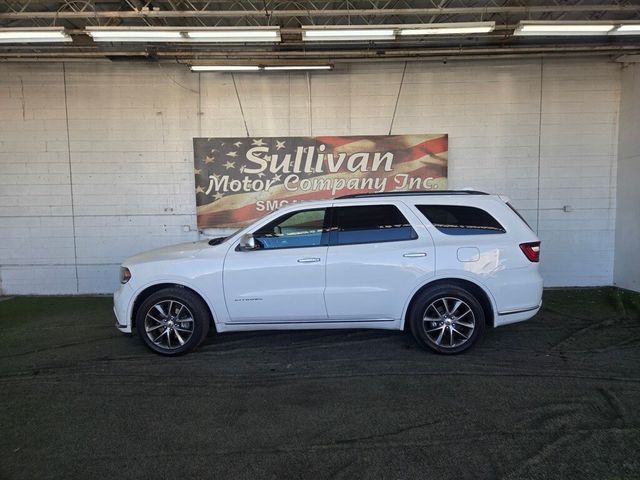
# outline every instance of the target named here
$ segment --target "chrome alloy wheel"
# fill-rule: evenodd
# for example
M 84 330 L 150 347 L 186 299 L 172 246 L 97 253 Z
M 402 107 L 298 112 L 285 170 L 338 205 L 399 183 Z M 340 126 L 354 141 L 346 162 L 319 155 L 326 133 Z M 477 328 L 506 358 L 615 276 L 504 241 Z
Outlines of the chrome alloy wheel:
M 425 309 L 423 317 L 423 326 L 424 332 L 430 341 L 439 347 L 447 349 L 456 347 L 461 345 L 468 341 L 472 335 L 476 325 L 474 313 L 468 304 L 459 298 L 449 296 L 439 298 L 434 301 Z
M 192 336 L 194 332 L 194 319 L 192 313 L 185 305 L 178 301 L 174 300 L 163 300 L 152 306 L 147 313 L 144 320 L 144 327 L 147 337 L 158 347 L 168 350 L 174 350 L 184 345 Z

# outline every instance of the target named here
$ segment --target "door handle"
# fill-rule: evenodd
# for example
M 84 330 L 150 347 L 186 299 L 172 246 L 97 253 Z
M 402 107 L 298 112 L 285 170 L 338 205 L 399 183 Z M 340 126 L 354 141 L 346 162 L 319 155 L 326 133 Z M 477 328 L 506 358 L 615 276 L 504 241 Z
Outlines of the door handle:
M 306 258 L 301 258 L 296 261 L 299 263 L 315 263 L 320 262 L 321 259 L 316 257 L 304 257 Z
M 424 252 L 410 252 L 412 253 L 407 253 L 403 254 L 403 257 L 413 258 L 420 257 L 426 257 L 428 253 Z

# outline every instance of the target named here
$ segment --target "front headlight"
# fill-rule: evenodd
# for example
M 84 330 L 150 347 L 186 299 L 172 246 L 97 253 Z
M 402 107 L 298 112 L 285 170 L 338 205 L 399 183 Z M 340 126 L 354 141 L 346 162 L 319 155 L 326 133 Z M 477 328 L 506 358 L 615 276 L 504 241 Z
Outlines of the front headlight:
M 129 269 L 125 267 L 120 267 L 120 282 L 121 284 L 125 284 L 129 281 L 131 277 L 131 273 Z

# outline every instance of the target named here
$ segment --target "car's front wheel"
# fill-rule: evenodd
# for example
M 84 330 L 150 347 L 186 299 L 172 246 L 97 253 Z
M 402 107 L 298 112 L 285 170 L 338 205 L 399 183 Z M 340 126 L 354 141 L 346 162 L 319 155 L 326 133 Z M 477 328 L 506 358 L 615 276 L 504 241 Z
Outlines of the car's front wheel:
M 410 313 L 410 325 L 413 335 L 420 345 L 442 354 L 451 354 L 460 353 L 470 348 L 481 336 L 485 325 L 485 318 L 483 308 L 474 295 L 465 289 L 454 284 L 442 284 L 429 288 L 421 293 L 414 303 Z
M 140 306 L 136 315 L 136 326 L 138 333 L 146 346 L 156 353 L 171 356 L 187 353 L 197 347 L 206 336 L 209 329 L 210 313 L 206 304 L 198 295 L 188 289 L 176 287 L 170 287 L 158 291 L 149 296 Z

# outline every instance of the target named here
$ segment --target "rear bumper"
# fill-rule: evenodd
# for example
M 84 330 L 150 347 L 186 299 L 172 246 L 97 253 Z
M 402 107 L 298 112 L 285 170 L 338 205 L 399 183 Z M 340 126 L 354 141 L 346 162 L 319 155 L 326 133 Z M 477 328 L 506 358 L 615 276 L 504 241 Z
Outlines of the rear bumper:
M 499 326 L 531 319 L 538 312 L 542 304 L 543 280 L 539 273 L 537 264 L 532 264 L 526 268 L 506 269 L 487 282 L 495 301 L 495 312 L 493 326 Z
M 541 300 L 537 306 L 530 307 L 511 311 L 499 312 L 495 319 L 494 324 L 495 327 L 506 325 L 523 321 L 527 320 L 535 316 L 539 311 L 542 305 L 542 301 Z

